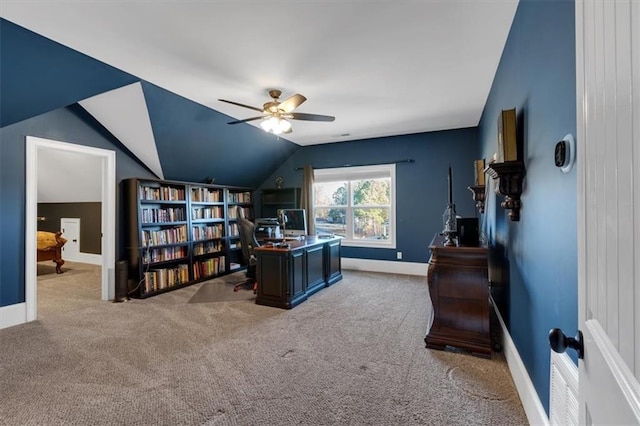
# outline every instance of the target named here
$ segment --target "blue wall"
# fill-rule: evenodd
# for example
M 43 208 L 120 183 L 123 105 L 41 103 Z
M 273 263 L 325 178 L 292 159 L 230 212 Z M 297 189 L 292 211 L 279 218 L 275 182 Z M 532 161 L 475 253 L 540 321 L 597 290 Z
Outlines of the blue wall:
M 447 178 L 449 164 L 453 171 L 454 200 L 458 214 L 465 217 L 477 217 L 471 192 L 466 188 L 474 183 L 473 162 L 478 151 L 476 128 L 406 135 L 303 147 L 296 152 L 264 182 L 263 188 L 275 188 L 275 176 L 283 176 L 286 187 L 302 187 L 302 172 L 293 170 L 308 164 L 318 168 L 339 167 L 349 164 L 355 165 L 387 163 L 400 160 L 413 159 L 414 163 L 399 163 L 396 168 L 397 249 L 387 249 L 344 247 L 342 253 L 343 257 L 351 257 L 382 260 L 396 260 L 396 251 L 403 251 L 403 262 L 427 262 L 429 257 L 428 246 L 435 233 L 442 232 L 442 217 L 447 201 Z
M 0 221 L 1 225 L 0 252 L 3 256 L 0 272 L 0 306 L 5 306 L 25 301 L 24 252 L 26 187 L 24 177 L 26 173 L 26 136 L 33 136 L 116 151 L 116 173 L 117 181 L 130 177 L 155 177 L 121 149 L 120 143 L 89 117 L 79 108 L 62 108 L 49 113 L 5 127 L 0 128 L 0 201 Z M 116 225 L 117 235 L 121 235 L 122 210 L 118 204 L 117 209 L 119 214 Z M 117 238 L 116 260 L 123 252 L 123 238 Z M 60 173 L 74 173 L 62 169 Z
M 114 150 L 116 154 L 117 181 L 130 177 L 154 177 L 151 173 L 116 139 L 75 102 L 138 81 L 142 84 L 160 159 L 166 179 L 200 181 L 207 177 L 215 177 L 217 183 L 256 187 L 280 164 L 299 147 L 284 138 L 277 138 L 249 125 L 230 126 L 226 124 L 230 117 L 186 99 L 25 29 L 6 20 L 0 19 L 0 155 L 0 251 L 3 257 L 0 272 L 0 307 L 24 302 L 25 137 L 29 135 Z M 123 251 L 124 239 L 117 222 L 117 259 Z
M 208 177 L 215 178 L 217 184 L 240 186 L 255 188 L 278 166 L 296 150 L 300 147 L 285 139 L 266 133 L 262 129 L 247 124 L 237 125 L 227 125 L 232 118 L 144 81 L 142 85 L 149 112 L 152 127 L 160 161 L 166 179 L 201 182 Z
M 564 175 L 554 164 L 554 147 L 567 133 L 576 134 L 575 22 L 573 1 L 543 1 L 521 0 L 479 126 L 479 136 L 483 158 L 490 158 L 497 150 L 497 120 L 500 110 L 516 107 L 518 114 L 519 141 L 522 145 L 526 170 L 520 223 L 509 221 L 494 192 L 489 190 L 484 228 L 493 249 L 493 254 L 505 268 L 504 274 L 494 273 L 497 287 L 508 287 L 499 303 L 501 312 L 508 324 L 509 331 L 547 412 L 549 404 L 549 356 L 548 331 L 557 326 L 573 336 L 577 328 L 577 253 L 576 168 Z
M 278 138 L 250 125 L 227 125 L 232 118 L 66 47 L 3 19 L 0 20 L 0 128 L 70 105 L 90 97 L 136 82 L 141 82 L 161 165 L 166 179 L 200 182 L 209 177 L 215 178 L 217 184 L 256 187 L 280 164 L 299 147 L 285 138 Z
M 25 29 L 6 20 L 0 18 L 0 128 L 68 105 L 83 99 L 138 81 L 135 77 Z

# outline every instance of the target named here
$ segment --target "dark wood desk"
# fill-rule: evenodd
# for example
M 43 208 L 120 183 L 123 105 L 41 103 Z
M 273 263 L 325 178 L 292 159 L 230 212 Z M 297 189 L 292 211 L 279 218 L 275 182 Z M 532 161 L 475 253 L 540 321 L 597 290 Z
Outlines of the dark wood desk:
M 447 345 L 469 350 L 475 355 L 491 358 L 491 344 L 489 322 L 489 296 L 487 247 L 444 247 L 444 237 L 436 234 L 429 247 L 431 253 L 427 277 L 433 308 L 433 322 L 425 337 L 426 347 L 443 350 Z
M 264 244 L 254 249 L 257 261 L 257 273 L 258 287 L 256 299 L 256 304 L 288 309 L 292 308 L 306 300 L 309 296 L 326 287 L 342 279 L 340 254 L 341 248 L 341 237 L 319 238 L 315 236 L 308 236 L 303 240 L 287 241 L 290 247 L 270 247 Z

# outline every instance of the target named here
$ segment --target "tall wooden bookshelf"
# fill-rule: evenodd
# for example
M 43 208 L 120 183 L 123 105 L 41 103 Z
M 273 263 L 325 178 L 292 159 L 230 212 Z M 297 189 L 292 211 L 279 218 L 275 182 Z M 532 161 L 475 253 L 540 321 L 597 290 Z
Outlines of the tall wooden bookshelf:
M 301 205 L 301 188 L 277 188 L 263 189 L 261 192 L 261 208 L 260 215 L 264 218 L 277 217 L 277 211 L 280 209 L 298 209 Z
M 246 218 L 253 219 L 252 189 L 247 188 L 161 180 L 130 178 L 123 181 L 125 200 L 128 263 L 130 280 L 135 282 L 135 288 L 129 290 L 132 297 L 145 298 L 233 272 L 242 268 L 242 255 L 236 221 L 236 206 L 242 206 Z

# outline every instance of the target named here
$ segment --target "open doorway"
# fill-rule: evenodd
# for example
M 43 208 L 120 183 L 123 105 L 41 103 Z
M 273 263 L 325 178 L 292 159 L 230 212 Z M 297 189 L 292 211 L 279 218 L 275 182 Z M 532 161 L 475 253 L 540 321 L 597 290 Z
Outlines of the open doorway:
M 26 145 L 26 189 L 25 274 L 25 298 L 27 314 L 27 321 L 37 320 L 37 269 L 36 240 L 38 213 L 38 159 L 52 153 L 67 154 L 99 165 L 95 173 L 99 173 L 101 229 L 101 300 L 112 300 L 115 296 L 114 270 L 115 264 L 115 152 L 113 151 L 39 138 L 27 136 Z M 67 167 L 59 172 L 76 180 L 82 180 L 84 172 L 78 167 Z

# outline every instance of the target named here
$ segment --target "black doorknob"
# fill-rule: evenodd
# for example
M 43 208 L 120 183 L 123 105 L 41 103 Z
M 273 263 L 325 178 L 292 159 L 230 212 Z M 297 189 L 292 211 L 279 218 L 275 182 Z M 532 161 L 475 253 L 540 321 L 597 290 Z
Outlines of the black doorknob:
M 578 359 L 583 359 L 584 353 L 583 339 L 582 332 L 578 330 L 575 338 L 566 336 L 561 329 L 554 328 L 549 331 L 549 343 L 552 350 L 558 353 L 564 353 L 568 347 L 569 348 L 576 350 L 578 354 Z

